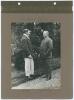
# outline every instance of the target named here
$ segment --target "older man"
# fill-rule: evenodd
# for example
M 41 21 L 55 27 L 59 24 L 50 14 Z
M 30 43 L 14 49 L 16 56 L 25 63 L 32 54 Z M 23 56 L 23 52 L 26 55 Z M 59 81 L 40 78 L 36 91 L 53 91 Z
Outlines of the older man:
M 21 46 L 23 54 L 23 56 L 25 63 L 25 75 L 27 78 L 31 78 L 29 77 L 34 74 L 34 63 L 32 55 L 33 54 L 32 49 L 32 45 L 29 37 L 31 33 L 32 32 L 28 29 L 24 29 L 24 31 L 21 41 Z
M 47 80 L 51 79 L 51 71 L 50 64 L 50 60 L 52 57 L 53 41 L 52 40 L 49 36 L 49 32 L 48 31 L 44 31 L 43 34 L 44 39 L 42 40 L 40 48 L 40 55 L 42 62 L 43 67 L 44 65 L 44 69 L 47 79 Z

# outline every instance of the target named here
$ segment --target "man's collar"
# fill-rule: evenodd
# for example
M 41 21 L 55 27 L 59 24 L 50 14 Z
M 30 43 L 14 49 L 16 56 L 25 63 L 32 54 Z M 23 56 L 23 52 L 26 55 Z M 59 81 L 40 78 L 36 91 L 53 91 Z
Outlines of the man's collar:
M 30 39 L 28 35 L 24 34 L 24 36 L 28 38 L 29 39 Z

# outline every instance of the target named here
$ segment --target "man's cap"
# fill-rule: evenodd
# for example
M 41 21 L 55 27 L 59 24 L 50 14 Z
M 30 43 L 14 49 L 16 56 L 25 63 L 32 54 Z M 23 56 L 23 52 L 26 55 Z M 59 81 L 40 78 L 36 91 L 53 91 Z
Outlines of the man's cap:
M 30 32 L 32 31 L 28 29 L 24 29 L 23 32 L 24 33 Z

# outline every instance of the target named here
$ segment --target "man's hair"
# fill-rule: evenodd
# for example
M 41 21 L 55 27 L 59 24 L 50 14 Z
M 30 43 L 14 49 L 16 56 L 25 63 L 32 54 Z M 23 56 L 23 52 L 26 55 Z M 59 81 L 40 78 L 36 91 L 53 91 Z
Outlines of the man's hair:
M 25 32 L 25 35 L 28 31 L 32 32 L 28 29 L 24 29 L 23 31 L 23 35 Z
M 45 30 L 44 29 L 43 34 L 44 32 L 48 33 L 49 36 L 49 31 Z
M 28 29 L 24 29 L 23 32 L 24 33 L 28 32 Z

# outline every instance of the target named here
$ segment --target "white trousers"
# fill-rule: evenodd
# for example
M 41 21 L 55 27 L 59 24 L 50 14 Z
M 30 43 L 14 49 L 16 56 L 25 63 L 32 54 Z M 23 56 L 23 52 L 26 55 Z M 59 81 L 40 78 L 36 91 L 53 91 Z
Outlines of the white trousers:
M 29 76 L 34 74 L 34 63 L 33 59 L 27 58 L 23 59 L 25 60 L 25 75 L 28 76 Z

